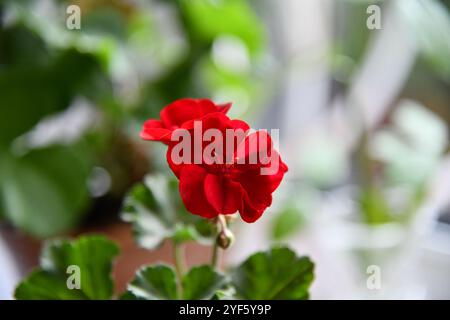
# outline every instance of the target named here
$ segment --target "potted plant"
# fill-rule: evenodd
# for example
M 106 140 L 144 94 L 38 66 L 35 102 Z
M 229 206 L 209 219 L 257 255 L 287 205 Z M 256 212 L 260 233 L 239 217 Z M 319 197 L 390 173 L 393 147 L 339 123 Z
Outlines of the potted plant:
M 74 241 L 60 240 L 49 243 L 42 252 L 40 267 L 29 274 L 16 288 L 15 297 L 19 299 L 108 299 L 112 298 L 148 300 L 167 299 L 308 299 L 309 287 L 313 279 L 313 264 L 308 257 L 299 257 L 287 247 L 276 247 L 264 252 L 255 253 L 226 275 L 220 269 L 219 252 L 228 248 L 233 243 L 233 235 L 229 227 L 230 218 L 237 210 L 244 222 L 253 223 L 259 219 L 272 200 L 272 194 L 280 183 L 287 169 L 266 131 L 251 132 L 247 123 L 241 120 L 232 120 L 225 114 L 231 105 L 218 105 L 207 99 L 180 99 L 161 110 L 161 120 L 151 119 L 144 124 L 141 137 L 147 140 L 155 140 L 167 144 L 167 162 L 179 182 L 168 179 L 163 176 L 148 176 L 143 184 L 136 185 L 130 192 L 123 209 L 123 218 L 133 223 L 135 239 L 140 246 L 152 250 L 166 240 L 171 240 L 173 251 L 173 266 L 164 264 L 142 266 L 123 294 L 115 296 L 111 277 L 112 261 L 118 252 L 117 246 L 106 238 L 95 236 L 86 236 Z M 212 244 L 210 263 L 187 269 L 184 261 L 183 244 L 189 240 Z M 196 137 L 198 124 L 200 128 L 199 149 L 189 140 Z M 188 143 L 178 140 L 180 132 L 189 139 Z M 215 132 L 216 140 L 205 139 L 209 132 Z M 233 139 L 231 147 L 226 143 Z

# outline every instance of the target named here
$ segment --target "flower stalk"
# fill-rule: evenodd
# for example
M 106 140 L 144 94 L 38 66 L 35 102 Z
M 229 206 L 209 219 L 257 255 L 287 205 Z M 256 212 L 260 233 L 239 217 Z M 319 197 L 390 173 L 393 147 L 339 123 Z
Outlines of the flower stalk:
M 185 267 L 184 257 L 183 252 L 183 248 L 181 244 L 175 241 L 173 244 L 173 252 L 175 268 L 176 273 L 177 277 L 177 289 L 178 297 L 182 298 L 183 292 L 183 287 L 182 283 Z
M 219 264 L 220 249 L 224 250 L 231 246 L 234 240 L 234 236 L 232 232 L 228 229 L 227 222 L 224 215 L 219 215 L 216 219 L 217 229 L 217 235 L 213 247 L 211 262 L 211 267 L 217 268 Z
M 217 268 L 218 264 L 219 247 L 218 246 L 217 242 L 215 242 L 213 246 L 212 257 L 211 261 L 211 265 L 213 268 Z

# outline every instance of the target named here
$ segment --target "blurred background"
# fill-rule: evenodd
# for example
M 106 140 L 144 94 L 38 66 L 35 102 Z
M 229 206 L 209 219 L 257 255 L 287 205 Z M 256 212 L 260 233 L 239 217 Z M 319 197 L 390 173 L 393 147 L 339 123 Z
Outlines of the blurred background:
M 160 108 L 180 97 L 208 97 L 217 102 L 234 102 L 229 116 L 246 119 L 253 128 L 280 129 L 280 152 L 290 168 L 271 206 L 256 224 L 235 223 L 236 243 L 226 254 L 225 265 L 234 265 L 256 250 L 265 249 L 275 243 L 286 243 L 301 254 L 309 254 L 316 264 L 316 276 L 311 295 L 313 299 L 450 299 L 450 151 L 449 144 L 450 102 L 450 1 L 442 0 L 248 0 L 0 0 L 0 299 L 10 299 L 16 283 L 37 264 L 41 241 L 58 236 L 75 236 L 85 233 L 103 233 L 119 242 L 122 249 L 114 274 L 121 290 L 140 264 L 160 260 L 170 261 L 170 242 L 153 252 L 135 247 L 130 226 L 119 218 L 123 198 L 130 188 L 150 173 L 170 173 L 165 163 L 164 145 L 140 141 L 139 132 L 145 119 L 158 116 Z M 209 261 L 209 249 L 192 244 L 187 250 L 189 263 Z M 373 265 L 381 269 L 381 289 L 370 290 L 366 283 Z M 73 12 L 65 11 L 74 3 L 81 11 L 80 30 L 66 26 Z

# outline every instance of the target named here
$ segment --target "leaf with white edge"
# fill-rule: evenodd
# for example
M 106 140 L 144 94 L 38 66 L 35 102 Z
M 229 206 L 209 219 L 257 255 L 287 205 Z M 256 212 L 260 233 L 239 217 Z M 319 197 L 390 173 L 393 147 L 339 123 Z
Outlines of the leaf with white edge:
M 15 295 L 16 299 L 111 299 L 113 292 L 113 282 L 111 277 L 112 263 L 114 258 L 118 253 L 118 248 L 113 242 L 102 236 L 86 236 L 73 241 L 65 240 L 52 241 L 47 243 L 41 255 L 41 266 L 27 276 L 16 288 Z M 80 289 L 69 289 L 67 285 L 68 279 L 73 273 L 69 272 L 69 266 L 76 266 L 79 268 L 80 284 Z
M 227 286 L 225 286 L 224 289 L 218 290 L 216 292 L 212 298 L 210 299 L 213 300 L 235 300 L 236 298 L 236 292 L 235 288 L 229 285 Z
M 160 265 L 142 267 L 136 274 L 135 279 L 127 286 L 127 292 L 120 298 L 124 300 L 172 300 L 180 298 L 177 289 L 177 285 L 178 281 L 174 269 L 170 266 Z M 211 299 L 220 289 L 224 288 L 226 281 L 225 276 L 217 272 L 209 266 L 205 265 L 203 266 L 193 267 L 183 278 L 182 283 L 183 293 L 182 298 L 189 300 Z
M 314 277 L 313 271 L 314 265 L 308 257 L 298 257 L 291 249 L 284 247 L 277 247 L 268 251 L 255 253 L 234 270 L 232 274 L 232 283 L 236 289 L 238 298 L 254 300 L 297 300 L 309 298 L 309 289 Z
M 125 300 L 158 300 L 177 299 L 177 289 L 176 274 L 172 267 L 164 265 L 157 265 L 153 266 L 146 266 L 139 269 L 134 280 L 128 285 L 126 293 L 121 298 Z
M 196 300 L 211 299 L 215 295 L 217 291 L 223 288 L 226 283 L 226 277 L 216 271 L 211 267 L 207 265 L 202 266 L 194 267 L 184 276 L 183 281 L 183 298 L 187 300 Z
M 178 190 L 178 182 L 174 179 L 170 179 L 162 175 L 150 175 L 145 178 L 144 182 L 134 186 L 128 194 L 122 212 L 122 219 L 133 224 L 133 229 L 136 241 L 142 247 L 148 249 L 154 249 L 161 245 L 164 240 L 171 239 L 178 243 L 194 240 L 207 244 L 211 242 L 212 228 L 214 227 L 204 219 L 193 215 L 187 212 L 181 200 Z
M 16 289 L 15 294 L 15 299 L 26 300 L 84 300 L 89 298 L 80 290 L 69 290 L 67 287 L 66 281 L 59 275 L 38 268 L 30 273 L 26 279 L 22 281 Z

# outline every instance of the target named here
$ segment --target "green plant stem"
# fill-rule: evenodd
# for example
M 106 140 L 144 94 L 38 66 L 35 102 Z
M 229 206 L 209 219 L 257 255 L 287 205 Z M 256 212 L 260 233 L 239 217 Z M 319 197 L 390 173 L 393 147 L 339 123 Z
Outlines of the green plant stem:
M 177 288 L 178 296 L 181 300 L 183 293 L 183 288 L 182 283 L 185 267 L 183 252 L 183 249 L 180 243 L 174 242 L 173 245 L 173 251 L 175 268 L 177 276 Z
M 223 215 L 219 215 L 216 219 L 217 229 L 216 240 L 214 243 L 212 252 L 211 265 L 213 268 L 217 268 L 219 264 L 219 258 L 220 250 L 217 238 L 221 232 L 227 228 L 227 224 L 224 216 Z
M 217 268 L 218 265 L 219 247 L 217 243 L 218 242 L 214 242 L 212 254 L 211 265 L 213 268 Z

